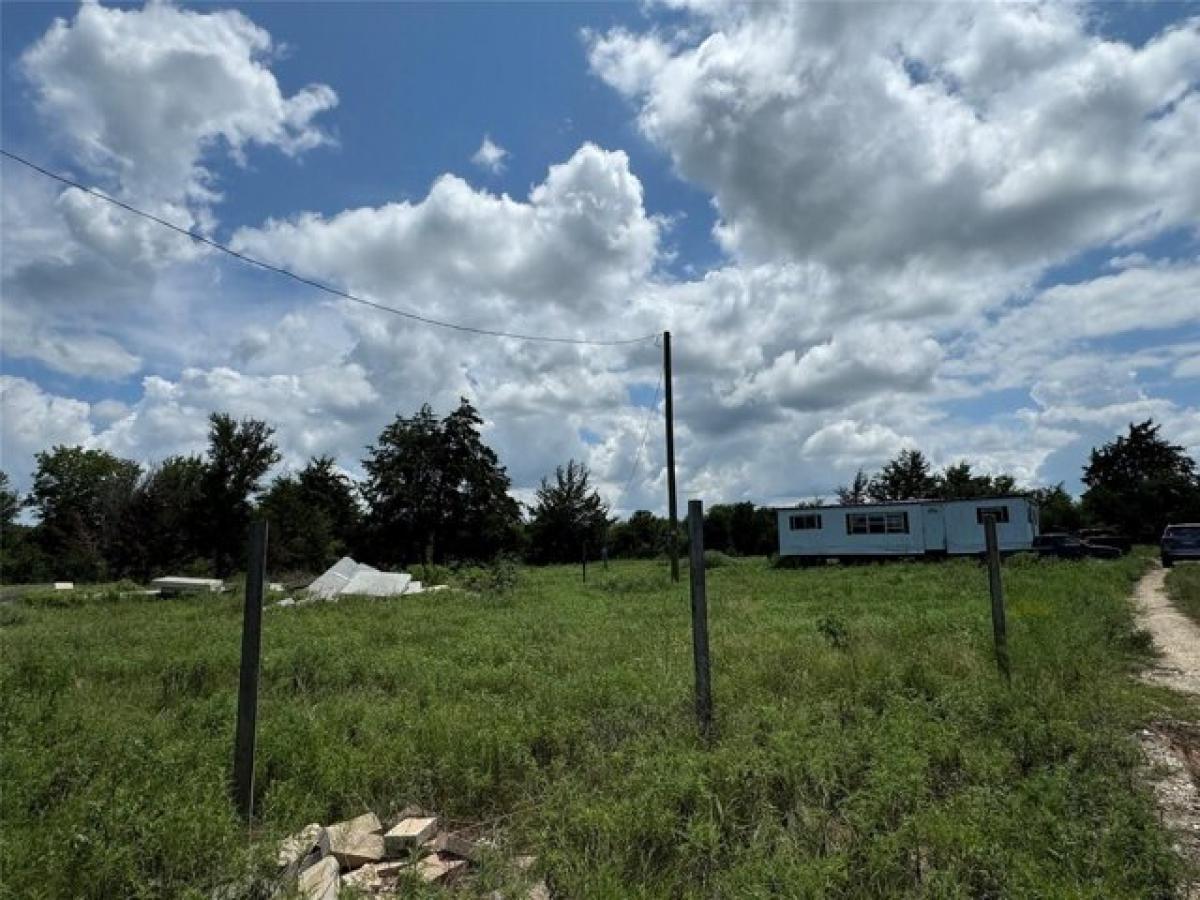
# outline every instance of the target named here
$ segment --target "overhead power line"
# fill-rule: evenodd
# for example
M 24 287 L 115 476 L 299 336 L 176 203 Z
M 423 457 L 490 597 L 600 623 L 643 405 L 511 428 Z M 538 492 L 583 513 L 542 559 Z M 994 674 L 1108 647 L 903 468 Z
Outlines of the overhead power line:
M 657 333 L 632 338 L 614 339 L 591 339 L 527 334 L 490 329 L 447 321 L 378 303 L 295 273 L 289 270 L 252 257 L 196 232 L 180 226 L 47 169 L 10 151 L 0 148 L 1 155 L 61 184 L 77 189 L 87 194 L 235 258 L 245 263 L 283 276 L 326 293 L 384 312 L 427 325 L 466 333 L 546 343 L 598 346 L 630 345 L 656 339 Z
M 638 470 L 640 460 L 646 444 L 652 415 L 656 409 L 663 384 L 663 374 L 660 370 L 659 377 L 651 404 L 647 407 L 641 439 L 632 461 L 630 472 L 618 497 L 618 504 L 622 503 L 631 486 Z

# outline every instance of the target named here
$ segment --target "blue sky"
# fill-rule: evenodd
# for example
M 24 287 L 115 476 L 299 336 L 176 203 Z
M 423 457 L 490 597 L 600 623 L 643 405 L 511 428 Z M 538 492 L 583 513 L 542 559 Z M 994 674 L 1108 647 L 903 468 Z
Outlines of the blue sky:
M 671 328 L 677 335 L 681 481 L 708 499 L 774 502 L 825 493 L 909 443 L 945 465 L 962 457 L 1030 483 L 1076 482 L 1087 449 L 1136 419 L 1155 416 L 1174 440 L 1200 451 L 1200 309 L 1195 151 L 1200 50 L 1196 3 L 1008 7 L 848 5 L 665 8 L 630 4 L 290 4 L 88 7 L 29 3 L 1 7 L 3 146 L 210 235 L 341 288 L 445 318 L 539 333 L 620 336 Z M 394 414 L 471 396 L 522 497 L 567 457 L 587 460 L 608 498 L 622 510 L 663 505 L 661 427 L 653 427 L 627 496 L 657 378 L 655 349 L 566 351 L 424 331 L 154 234 L 4 163 L 4 468 L 25 484 L 33 452 L 53 442 L 88 442 L 148 462 L 202 446 L 204 417 L 216 407 L 274 421 L 288 466 L 325 451 L 355 474 L 362 448 Z M 472 160 L 486 136 L 504 151 L 498 167 Z

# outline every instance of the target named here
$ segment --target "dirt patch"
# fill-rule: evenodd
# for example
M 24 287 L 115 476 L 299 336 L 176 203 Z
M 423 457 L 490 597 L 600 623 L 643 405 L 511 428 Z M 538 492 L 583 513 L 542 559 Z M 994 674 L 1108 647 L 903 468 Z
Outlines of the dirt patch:
M 1176 850 L 1189 865 L 1190 877 L 1181 887 L 1185 897 L 1200 895 L 1200 883 L 1196 875 L 1200 870 L 1200 725 L 1172 720 L 1153 723 L 1137 735 L 1148 765 L 1149 780 L 1164 823 L 1174 835 Z M 1150 632 L 1161 655 L 1158 662 L 1142 674 L 1147 680 L 1200 697 L 1200 627 L 1171 605 L 1165 589 L 1165 571 L 1156 564 L 1138 583 L 1134 595 L 1139 623 Z
M 1140 622 L 1153 636 L 1154 642 L 1161 655 L 1159 663 L 1147 671 L 1147 677 L 1151 680 L 1183 692 L 1200 696 L 1200 627 L 1171 604 L 1165 589 L 1165 571 L 1157 564 L 1138 583 L 1134 596 Z

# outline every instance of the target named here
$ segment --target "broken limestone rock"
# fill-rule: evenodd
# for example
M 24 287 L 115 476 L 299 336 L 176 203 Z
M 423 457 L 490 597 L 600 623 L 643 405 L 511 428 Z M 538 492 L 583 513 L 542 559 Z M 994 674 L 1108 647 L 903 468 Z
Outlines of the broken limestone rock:
M 378 876 L 386 880 L 397 879 L 407 870 L 413 866 L 412 862 L 405 860 L 397 860 L 395 861 L 384 861 L 374 865 L 374 870 Z
M 327 827 L 331 833 L 337 832 L 341 833 L 360 832 L 382 834 L 383 830 L 380 820 L 373 812 L 368 812 L 351 819 L 343 821 Z
M 353 819 L 341 822 L 327 828 L 329 835 L 329 851 L 345 869 L 353 869 L 365 864 L 377 862 L 384 857 L 384 839 L 381 833 L 382 827 L 378 817 L 373 813 L 367 813 Z
M 330 844 L 328 832 L 317 823 L 311 823 L 299 832 L 288 837 L 281 843 L 278 855 L 278 864 L 285 878 L 296 875 L 318 862 L 329 854 Z
M 300 896 L 307 900 L 338 900 L 340 889 L 339 863 L 332 857 L 326 857 L 299 874 L 298 885 Z
M 417 872 L 420 878 L 427 883 L 447 883 L 454 879 L 467 864 L 465 861 L 452 858 L 435 853 L 420 860 L 417 864 Z
M 551 894 L 548 886 L 545 881 L 542 881 L 532 887 L 528 894 L 528 900 L 551 900 Z
M 440 833 L 433 842 L 434 850 L 441 853 L 447 853 L 459 858 L 475 863 L 479 862 L 482 855 L 483 847 L 478 843 L 463 835 L 456 833 Z
M 383 886 L 383 879 L 379 873 L 376 864 L 368 863 L 346 875 L 342 879 L 343 886 L 353 887 L 365 893 L 373 893 Z
M 384 836 L 386 851 L 389 856 L 400 855 L 408 850 L 419 846 L 435 834 L 438 822 L 437 817 L 407 817 L 402 819 L 390 830 Z

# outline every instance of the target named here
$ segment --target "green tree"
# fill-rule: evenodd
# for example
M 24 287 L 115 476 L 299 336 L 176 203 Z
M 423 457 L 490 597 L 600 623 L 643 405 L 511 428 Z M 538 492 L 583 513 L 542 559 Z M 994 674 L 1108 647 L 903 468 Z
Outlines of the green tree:
M 843 505 L 860 505 L 868 502 L 871 478 L 859 467 L 851 484 L 838 487 L 836 491 L 839 503 Z
M 1082 526 L 1082 511 L 1079 505 L 1060 482 L 1054 486 L 1037 488 L 1029 492 L 1030 499 L 1037 505 L 1039 513 L 1039 524 L 1041 532 L 1076 531 Z
M 208 468 L 204 460 L 194 455 L 169 457 L 145 473 L 136 487 L 123 519 L 120 538 L 114 549 L 116 556 L 113 562 L 122 575 L 129 575 L 143 579 L 174 573 L 211 574 L 212 557 L 207 528 L 209 509 L 205 493 Z
M 320 572 L 349 551 L 359 528 L 359 508 L 355 498 L 355 488 L 349 478 L 337 470 L 332 456 L 314 457 L 298 474 L 278 476 L 260 499 L 260 510 L 270 523 L 269 562 L 274 571 Z
M 964 460 L 957 464 L 946 467 L 940 475 L 936 477 L 936 487 L 934 496 L 946 500 L 969 499 L 1009 495 L 1016 492 L 1016 482 L 1013 476 L 1006 474 L 993 475 L 985 474 L 974 475 L 970 463 Z
M 15 523 L 20 509 L 20 496 L 18 492 L 12 489 L 10 479 L 7 473 L 0 469 L 0 527 L 6 530 Z
M 777 547 L 775 514 L 772 509 L 756 507 L 752 502 L 743 501 L 732 504 L 714 504 L 705 511 L 704 534 L 705 548 L 740 556 L 761 555 L 774 552 Z
M 244 419 L 239 422 L 227 414 L 215 413 L 210 416 L 209 451 L 204 477 L 204 497 L 207 505 L 208 539 L 215 574 L 223 576 L 242 564 L 252 511 L 251 498 L 260 490 L 262 477 L 281 459 L 273 439 L 274 429 L 260 420 Z
M 55 577 L 83 581 L 105 580 L 112 574 L 108 561 L 113 555 L 114 544 L 121 537 L 120 524 L 136 487 L 141 470 L 137 464 L 101 450 L 78 447 L 57 446 L 36 455 L 37 469 L 25 504 L 35 510 L 38 520 L 35 533 L 40 549 L 53 564 Z
M 520 545 L 520 507 L 508 494 L 510 479 L 494 452 L 482 440 L 478 432 L 483 420 L 464 397 L 455 411 L 440 421 L 426 403 L 412 418 L 399 417 L 384 429 L 375 445 L 370 446 L 363 465 L 368 477 L 363 489 L 370 508 L 368 519 L 371 554 L 382 563 L 438 562 L 450 559 L 489 559 Z
M 1087 489 L 1082 498 L 1084 512 L 1095 523 L 1116 528 L 1138 540 L 1156 541 L 1166 524 L 1175 521 L 1200 521 L 1200 484 L 1195 461 L 1187 456 L 1182 446 L 1173 445 L 1159 435 L 1160 427 L 1149 419 L 1139 424 L 1130 423 L 1128 433 L 1092 451 L 1082 479 Z
M 656 516 L 648 510 L 636 510 L 627 521 L 614 523 L 610 526 L 608 543 L 610 556 L 617 558 L 654 558 L 666 552 L 668 525 L 665 519 Z
M 939 488 L 939 481 L 932 473 L 929 461 L 919 450 L 905 448 L 892 460 L 885 464 L 882 470 L 870 480 L 868 494 L 872 500 L 878 502 L 927 498 L 936 496 Z
M 530 559 L 540 563 L 579 561 L 585 548 L 593 555 L 598 553 L 605 539 L 608 526 L 608 507 L 589 483 L 590 475 L 586 465 L 570 460 L 566 467 L 557 466 L 553 483 L 544 477 L 537 492 L 537 499 L 528 528 Z
M 11 487 L 8 474 L 0 470 L 0 581 L 7 583 L 17 583 L 47 580 L 50 576 L 45 559 L 34 539 L 33 529 L 16 521 L 22 505 L 21 495 Z

